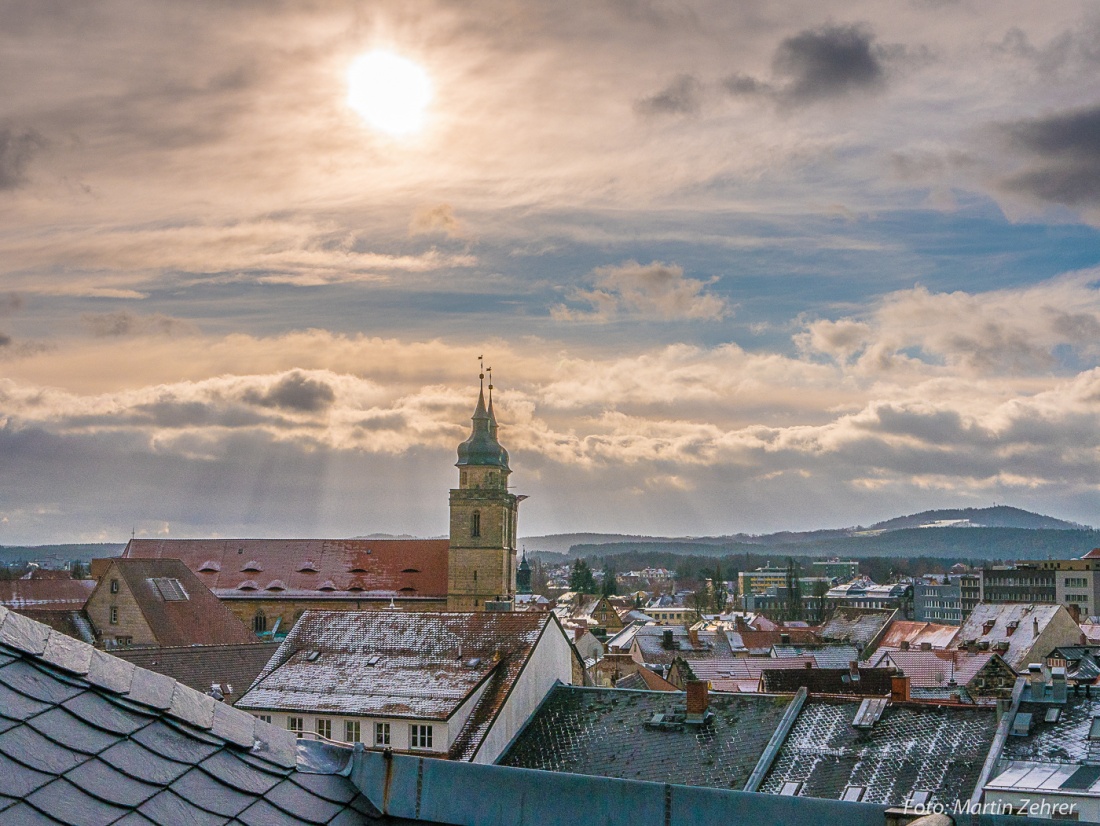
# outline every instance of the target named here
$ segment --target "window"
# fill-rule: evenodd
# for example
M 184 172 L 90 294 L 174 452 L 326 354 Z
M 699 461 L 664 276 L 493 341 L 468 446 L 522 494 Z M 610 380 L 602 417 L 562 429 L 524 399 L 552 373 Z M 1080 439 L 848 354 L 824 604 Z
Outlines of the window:
M 460 487 L 465 488 L 468 482 L 467 471 L 463 470 L 460 474 Z
M 410 726 L 410 748 L 415 749 L 429 749 L 433 748 L 433 727 L 430 725 L 424 725 L 414 724 Z
M 471 516 L 471 537 L 480 537 L 481 526 L 480 525 L 480 512 L 475 510 Z
M 131 646 L 133 641 L 131 636 L 124 636 L 122 637 L 116 637 L 115 642 L 116 646 L 122 647 L 126 647 Z
M 267 621 L 266 617 L 262 612 L 258 612 L 254 617 L 253 622 L 253 631 L 257 634 L 265 633 L 267 630 Z
M 119 593 L 119 581 L 116 579 L 110 579 L 110 593 L 115 594 Z
M 323 718 L 318 718 L 316 722 L 316 733 L 323 738 L 331 740 L 332 738 L 332 723 L 331 719 Z
M 265 714 L 256 715 L 257 719 L 263 722 L 271 724 L 272 719 L 271 715 Z
M 345 732 L 344 741 L 350 743 L 359 742 L 361 738 L 360 735 L 360 721 L 349 721 L 351 720 L 345 722 Z
M 375 745 L 387 746 L 390 745 L 390 723 L 375 723 Z
M 287 716 L 287 731 L 296 732 L 299 739 L 303 736 L 304 728 L 303 717 L 299 717 Z
M 109 611 L 109 620 L 110 624 L 118 624 L 118 619 L 119 615 L 117 606 L 110 606 Z

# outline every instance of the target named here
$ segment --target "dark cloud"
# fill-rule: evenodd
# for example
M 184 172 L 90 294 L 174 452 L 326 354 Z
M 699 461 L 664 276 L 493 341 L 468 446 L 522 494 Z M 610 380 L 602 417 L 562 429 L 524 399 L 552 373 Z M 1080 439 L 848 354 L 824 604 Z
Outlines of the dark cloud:
M 5 295 L 0 295 L 0 316 L 6 316 L 11 315 L 23 309 L 25 305 L 25 301 L 23 297 L 17 293 L 12 292 Z
M 805 31 L 783 41 L 775 54 L 773 65 L 776 74 L 789 79 L 783 95 L 796 102 L 826 99 L 856 91 L 875 89 L 885 81 L 885 71 L 879 49 L 874 45 L 872 33 L 863 26 L 855 25 L 842 26 L 828 25 L 819 28 Z
M 663 90 L 652 96 L 641 99 L 635 103 L 635 109 L 638 114 L 645 116 L 674 115 L 687 115 L 696 114 L 701 106 L 702 85 L 693 75 L 683 74 L 673 79 Z
M 0 333 L 0 347 L 6 347 L 12 344 L 12 340 L 10 336 Z
M 774 90 L 771 85 L 751 76 L 737 73 L 729 76 L 722 81 L 722 86 L 729 94 L 739 96 L 746 96 L 766 94 L 771 94 Z
M 1047 202 L 1073 206 L 1100 205 L 1100 105 L 1011 123 L 1001 127 L 1011 149 L 1028 160 L 1028 167 L 1002 182 L 1008 190 L 1029 195 Z
M 141 315 L 125 311 L 116 311 L 105 313 L 86 313 L 81 316 L 82 323 L 95 337 L 120 337 L 140 335 L 164 335 L 168 336 L 194 333 L 199 330 L 193 323 L 161 314 Z
M 264 406 L 281 408 L 304 412 L 317 412 L 332 405 L 336 398 L 335 392 L 331 386 L 321 381 L 312 378 L 299 371 L 294 371 L 285 376 L 264 393 L 249 391 L 244 397 L 246 401 Z
M 0 128 L 0 191 L 14 189 L 25 183 L 26 168 L 32 159 L 46 144 L 45 139 L 34 130 L 17 130 L 11 127 Z

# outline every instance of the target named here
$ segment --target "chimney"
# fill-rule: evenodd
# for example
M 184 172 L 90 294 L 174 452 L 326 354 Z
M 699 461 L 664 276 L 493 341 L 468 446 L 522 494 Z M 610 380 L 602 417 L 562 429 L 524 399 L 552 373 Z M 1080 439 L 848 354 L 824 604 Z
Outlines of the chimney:
M 1033 624 L 1034 634 L 1037 638 L 1040 632 L 1039 622 L 1038 617 L 1033 617 Z
M 910 702 L 910 678 L 900 672 L 891 676 L 891 702 Z
M 1034 662 L 1028 664 L 1028 683 L 1034 686 L 1038 685 L 1042 686 L 1045 682 L 1042 672 L 1042 664 Z
M 699 635 L 697 629 L 690 629 L 688 633 L 690 642 L 692 648 L 699 648 Z
M 1052 698 L 1053 702 L 1062 704 L 1066 703 L 1067 697 L 1067 685 L 1065 667 L 1058 666 L 1051 669 L 1052 683 Z
M 807 660 L 804 664 L 805 669 L 812 669 L 813 667 L 813 662 L 809 660 Z
M 932 646 L 931 642 L 925 641 L 920 642 L 920 651 L 932 651 Z
M 674 647 L 673 632 L 670 628 L 663 631 L 662 640 L 662 646 L 667 650 L 672 650 Z
M 899 645 L 901 651 L 908 651 L 910 648 L 910 644 L 909 640 L 902 640 Z
M 790 633 L 784 633 L 780 632 L 780 645 L 789 645 L 791 641 Z
M 694 715 L 700 718 L 704 715 L 709 706 L 709 699 L 708 682 L 699 680 L 691 680 L 686 682 L 686 713 L 689 717 Z
M 578 627 L 574 629 L 574 641 L 579 641 L 584 634 L 586 630 Z

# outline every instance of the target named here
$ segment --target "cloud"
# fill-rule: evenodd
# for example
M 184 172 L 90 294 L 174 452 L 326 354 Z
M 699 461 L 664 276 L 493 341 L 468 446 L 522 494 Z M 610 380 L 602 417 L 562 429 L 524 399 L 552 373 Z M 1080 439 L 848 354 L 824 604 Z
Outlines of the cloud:
M 668 321 L 675 320 L 717 321 L 729 315 L 731 310 L 726 300 L 705 290 L 717 280 L 703 281 L 686 277 L 681 266 L 656 261 L 643 265 L 631 260 L 621 265 L 596 268 L 590 276 L 594 289 L 575 289 L 569 297 L 572 302 L 588 304 L 592 309 L 577 311 L 561 304 L 551 310 L 554 319 L 565 321 L 608 321 L 618 318 L 643 318 Z
M 701 107 L 702 84 L 691 74 L 681 74 L 676 77 L 661 91 L 651 96 L 640 99 L 635 104 L 635 111 L 642 116 L 678 115 L 690 115 L 697 114 Z
M 19 293 L 9 293 L 6 295 L 0 295 L 0 317 L 9 316 L 21 311 L 25 306 L 25 299 Z
M 307 375 L 300 371 L 294 371 L 282 378 L 264 392 L 248 391 L 243 395 L 246 400 L 264 406 L 277 407 L 300 412 L 318 412 L 331 406 L 336 400 L 336 394 L 332 386 L 325 382 Z
M 874 37 L 867 28 L 859 25 L 826 25 L 819 28 L 804 31 L 783 41 L 777 50 L 773 63 L 775 73 L 788 79 L 783 95 L 797 102 L 807 102 L 831 98 L 858 91 L 872 90 L 883 85 L 885 78 L 885 70 L 878 52 L 873 43 Z
M 1087 107 L 1009 123 L 1002 126 L 1001 130 L 1013 151 L 1024 159 L 1026 168 L 1005 179 L 1002 184 L 1008 191 L 1027 195 L 1041 201 L 1072 206 L 1100 206 L 1100 105 Z
M 426 207 L 415 213 L 410 223 L 409 231 L 411 235 L 432 235 L 441 234 L 450 238 L 461 237 L 463 233 L 461 224 L 455 216 L 452 207 L 447 204 L 441 204 L 433 207 Z
M 25 173 L 30 162 L 46 145 L 45 139 L 33 129 L 18 131 L 11 126 L 0 129 L 0 191 L 14 189 L 26 183 Z
M 141 315 L 122 310 L 105 313 L 84 313 L 81 317 L 82 324 L 96 337 L 115 337 L 159 335 L 164 336 L 189 335 L 198 333 L 198 326 L 191 322 L 161 314 Z
M 0 347 L 9 347 L 12 343 L 12 338 L 4 333 L 0 333 Z

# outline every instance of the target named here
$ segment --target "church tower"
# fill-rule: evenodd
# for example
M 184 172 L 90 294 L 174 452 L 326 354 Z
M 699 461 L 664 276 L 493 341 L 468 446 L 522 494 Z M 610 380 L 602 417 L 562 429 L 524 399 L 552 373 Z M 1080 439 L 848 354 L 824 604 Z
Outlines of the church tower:
M 517 513 L 521 497 L 508 492 L 508 453 L 497 441 L 497 425 L 492 403 L 492 380 L 490 375 L 488 407 L 485 400 L 484 377 L 481 373 L 482 386 L 472 420 L 472 435 L 458 446 L 459 486 L 450 491 L 450 542 L 448 558 L 448 610 L 457 611 L 481 610 L 492 609 L 510 609 L 515 590 Z

